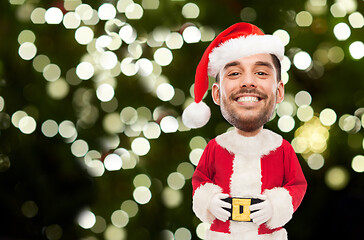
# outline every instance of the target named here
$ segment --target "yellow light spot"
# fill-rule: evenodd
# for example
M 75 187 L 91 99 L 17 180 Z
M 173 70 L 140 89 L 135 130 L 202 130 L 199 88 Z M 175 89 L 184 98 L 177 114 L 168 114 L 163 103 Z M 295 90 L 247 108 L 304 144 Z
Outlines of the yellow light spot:
M 180 190 L 175 190 L 168 187 L 166 187 L 163 189 L 162 196 L 162 200 L 164 204 L 165 205 L 169 208 L 175 208 L 179 206 L 182 202 L 183 200 L 183 196 Z
M 339 190 L 344 189 L 347 185 L 349 181 L 349 174 L 345 168 L 338 166 L 334 167 L 333 167 L 326 172 L 325 177 L 325 181 L 328 186 L 329 187 L 334 190 Z
M 295 19 L 298 26 L 303 27 L 307 27 L 311 25 L 313 21 L 313 17 L 312 16 L 309 12 L 306 11 L 302 11 L 300 12 L 296 15 L 296 19 Z

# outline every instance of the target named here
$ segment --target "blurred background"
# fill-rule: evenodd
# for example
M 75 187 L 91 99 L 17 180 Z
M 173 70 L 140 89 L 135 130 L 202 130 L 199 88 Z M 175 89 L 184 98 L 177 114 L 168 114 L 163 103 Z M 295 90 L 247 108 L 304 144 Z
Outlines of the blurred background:
M 118 240 L 127 239 L 174 239 L 178 240 L 203 239 L 207 225 L 200 222 L 191 211 L 191 176 L 208 141 L 230 128 L 212 101 L 209 92 L 204 100 L 212 108 L 212 118 L 205 127 L 195 130 L 187 129 L 181 122 L 182 111 L 193 99 L 194 72 L 204 50 L 215 36 L 230 25 L 240 21 L 256 24 L 265 32 L 280 37 L 286 48 L 282 76 L 286 91 L 285 99 L 277 108 L 273 119 L 265 126 L 280 134 L 292 144 L 297 154 L 308 183 L 308 189 L 302 204 L 286 227 L 291 240 L 324 239 L 361 239 L 364 225 L 364 102 L 363 45 L 364 5 L 363 0 L 265 0 L 202 0 L 198 1 L 178 0 L 2 0 L 0 6 L 0 239 L 13 240 L 46 239 Z

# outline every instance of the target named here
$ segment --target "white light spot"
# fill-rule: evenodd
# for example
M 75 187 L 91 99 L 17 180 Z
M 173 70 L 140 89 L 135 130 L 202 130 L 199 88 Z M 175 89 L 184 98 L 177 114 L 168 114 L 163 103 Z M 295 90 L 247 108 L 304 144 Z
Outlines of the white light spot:
M 312 60 L 310 56 L 307 52 L 302 51 L 295 54 L 293 61 L 294 64 L 298 69 L 303 70 L 304 70 L 308 69 L 311 65 L 312 64 Z
M 20 131 L 21 131 L 25 134 L 30 134 L 34 132 L 36 128 L 36 122 L 33 117 L 28 116 L 24 116 L 26 117 L 21 118 L 19 122 L 19 127 Z
M 138 71 L 139 67 L 136 63 L 134 63 L 132 58 L 124 58 L 121 62 L 120 66 L 121 68 L 122 73 L 126 75 L 127 76 L 131 76 L 135 75 Z
M 171 116 L 167 116 L 163 118 L 160 123 L 161 127 L 161 130 L 165 133 L 172 133 L 177 131 L 179 126 L 178 121 L 177 119 Z
M 90 20 L 92 18 L 93 14 L 93 10 L 91 6 L 87 4 L 80 4 L 80 5 L 76 7 L 75 12 L 80 18 L 82 20 Z
M 310 94 L 306 91 L 301 91 L 297 93 L 295 97 L 295 103 L 299 106 L 307 105 L 307 106 L 311 104 L 312 98 Z
M 87 163 L 87 170 L 90 175 L 91 176 L 95 177 L 99 177 L 103 175 L 105 170 L 104 168 L 104 164 L 99 160 L 92 160 L 91 162 Z
M 184 176 L 180 173 L 176 172 L 172 172 L 167 178 L 167 182 L 169 187 L 175 190 L 177 190 L 182 189 L 185 184 L 185 180 Z
M 128 224 L 129 220 L 129 216 L 128 215 L 125 211 L 121 210 L 117 210 L 113 212 L 111 216 L 111 221 L 113 225 L 119 228 L 123 228 L 124 227 Z
M 48 81 L 53 82 L 59 79 L 61 75 L 61 70 L 59 66 L 55 64 L 48 64 L 48 65 L 44 67 L 43 72 L 43 77 Z
M 184 5 L 182 9 L 182 14 L 185 18 L 190 19 L 194 19 L 198 17 L 200 13 L 200 9 L 199 9 L 198 5 L 197 5 L 193 3 L 188 3 Z
M 75 29 L 80 26 L 81 21 L 80 17 L 76 14 L 73 12 L 69 12 L 65 14 L 63 20 L 63 25 L 68 29 Z
M 349 46 L 349 50 L 351 55 L 353 58 L 358 60 L 362 58 L 363 58 L 364 54 L 364 46 L 363 42 L 359 41 L 355 41 Z
M 170 64 L 172 62 L 173 58 L 172 52 L 169 49 L 165 48 L 160 48 L 156 50 L 154 54 L 154 59 L 158 64 L 162 66 L 166 66 Z
M 276 30 L 273 34 L 273 36 L 275 36 L 279 38 L 285 47 L 290 41 L 290 36 L 287 31 L 280 29 L 278 30 Z
M 81 62 L 76 68 L 76 74 L 79 78 L 83 80 L 87 80 L 91 78 L 94 74 L 94 68 L 92 64 L 88 62 Z
M 350 37 L 351 33 L 350 27 L 345 23 L 341 22 L 343 23 L 337 23 L 339 24 L 335 25 L 334 30 L 333 29 L 335 37 L 340 41 L 342 41 L 346 40 Z
M 312 118 L 314 114 L 313 108 L 311 106 L 303 105 L 304 106 L 300 106 L 297 111 L 297 116 L 300 121 L 306 122 L 312 119 Z
M 122 160 L 120 156 L 116 154 L 110 154 L 105 157 L 104 162 L 105 168 L 109 171 L 117 171 L 121 169 L 122 165 Z
M 120 29 L 119 34 L 120 38 L 125 42 L 129 44 L 135 41 L 136 37 L 136 33 L 134 29 L 129 25 L 125 25 Z
M 156 139 L 160 136 L 161 132 L 160 126 L 156 123 L 154 122 L 150 122 L 152 123 L 148 123 L 145 127 L 144 125 L 143 133 L 146 138 L 151 139 Z
M 283 132 L 288 132 L 292 131 L 295 125 L 295 122 L 292 116 L 288 116 L 287 115 L 280 117 L 278 121 L 278 125 L 279 129 Z
M 360 173 L 364 172 L 364 156 L 362 155 L 358 155 L 353 158 L 352 163 L 351 165 L 353 170 L 356 172 Z
M 78 43 L 82 45 L 86 45 L 92 41 L 94 36 L 94 34 L 93 30 L 89 27 L 85 26 L 80 26 L 75 32 L 75 38 Z
M 311 169 L 316 170 L 317 170 L 323 167 L 324 163 L 324 159 L 322 155 L 317 153 L 313 153 L 315 154 L 310 155 L 308 159 L 308 165 Z
M 48 119 L 50 120 L 47 120 L 42 124 L 41 129 L 42 133 L 47 137 L 54 137 L 58 132 L 58 125 L 56 121 Z
M 33 43 L 29 42 L 24 42 L 26 43 L 21 44 L 19 48 L 18 53 L 21 58 L 25 60 L 30 60 L 35 57 L 36 53 L 37 53 L 37 49 L 35 45 Z
M 105 3 L 101 5 L 98 10 L 98 15 L 101 20 L 109 20 L 115 18 L 116 14 L 116 10 L 115 8 L 112 4 L 108 3 Z
M 321 122 L 324 126 L 329 126 L 333 125 L 336 121 L 337 120 L 337 116 L 334 110 L 327 108 L 320 112 L 320 114 L 319 118 Z
M 166 39 L 166 44 L 168 48 L 173 49 L 180 49 L 183 45 L 183 38 L 180 33 L 174 32 L 168 35 Z
M 142 18 L 143 14 L 143 9 L 140 5 L 135 3 L 136 4 L 131 4 L 126 7 L 125 12 L 125 16 L 129 19 L 138 19 Z
M 148 187 L 143 186 L 139 186 L 141 187 L 138 187 L 134 190 L 133 195 L 135 201 L 140 204 L 146 204 L 150 201 L 152 196 L 151 192 Z
M 118 62 L 118 59 L 115 53 L 110 51 L 105 51 L 107 52 L 102 53 L 99 60 L 100 65 L 105 69 L 109 69 L 107 70 L 114 68 Z
M 349 21 L 352 27 L 355 28 L 362 28 L 364 25 L 364 19 L 363 15 L 359 12 L 355 12 L 351 14 L 350 13 L 349 20 Z
M 196 148 L 192 150 L 189 155 L 189 158 L 191 162 L 194 166 L 197 166 L 200 159 L 202 155 L 204 150 L 199 148 Z
M 76 134 L 76 129 L 74 125 L 71 121 L 65 120 L 59 124 L 59 130 L 58 130 L 61 136 L 65 138 L 70 138 Z
M 167 101 L 171 100 L 174 96 L 175 92 L 173 86 L 167 83 L 162 83 L 164 84 L 159 85 L 156 91 L 158 98 L 162 100 L 163 101 Z
M 52 7 L 48 9 L 45 14 L 45 21 L 49 24 L 57 24 L 61 23 L 63 18 L 63 14 L 61 10 L 60 9 L 55 7 Z
M 197 27 L 193 26 L 188 26 L 190 27 L 185 28 L 182 35 L 183 35 L 183 39 L 184 39 L 186 43 L 196 43 L 200 41 L 201 39 L 201 33 L 199 29 Z
M 149 152 L 150 148 L 150 144 L 148 140 L 142 137 L 138 137 L 140 138 L 137 138 L 132 142 L 131 147 L 132 151 L 139 156 L 143 156 L 147 154 Z
M 148 59 L 144 58 L 140 59 L 136 62 L 136 63 L 138 70 L 139 68 L 138 73 L 143 76 L 149 76 L 153 71 L 153 66 L 152 62 Z
M 81 227 L 85 229 L 89 229 L 93 227 L 96 222 L 96 219 L 95 214 L 88 210 L 85 210 L 78 215 L 77 219 L 78 223 Z
M 83 140 L 79 139 L 72 143 L 71 147 L 71 151 L 73 155 L 77 157 L 80 157 L 85 156 L 89 149 L 87 142 Z
M 197 236 L 201 239 L 205 239 L 207 230 L 209 229 L 211 224 L 203 222 L 201 223 L 197 226 L 196 231 Z

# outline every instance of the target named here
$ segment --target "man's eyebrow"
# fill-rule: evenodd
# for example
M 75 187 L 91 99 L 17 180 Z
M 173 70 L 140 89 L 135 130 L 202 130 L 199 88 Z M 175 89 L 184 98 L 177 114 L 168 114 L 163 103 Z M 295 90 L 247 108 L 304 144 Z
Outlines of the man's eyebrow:
M 225 70 L 230 67 L 240 65 L 240 62 L 236 61 L 231 62 L 227 63 L 224 67 L 224 71 Z
M 262 61 L 258 61 L 254 64 L 257 66 L 265 66 L 271 68 L 269 69 L 274 69 L 272 64 L 268 62 Z

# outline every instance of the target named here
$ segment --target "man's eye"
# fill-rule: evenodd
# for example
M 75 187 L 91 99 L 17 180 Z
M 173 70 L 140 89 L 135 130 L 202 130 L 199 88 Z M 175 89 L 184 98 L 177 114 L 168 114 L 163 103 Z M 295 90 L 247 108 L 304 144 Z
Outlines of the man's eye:
M 267 73 L 263 72 L 257 72 L 256 74 L 261 76 L 268 75 Z
M 237 72 L 233 72 L 229 74 L 227 75 L 229 76 L 238 76 L 240 74 Z

